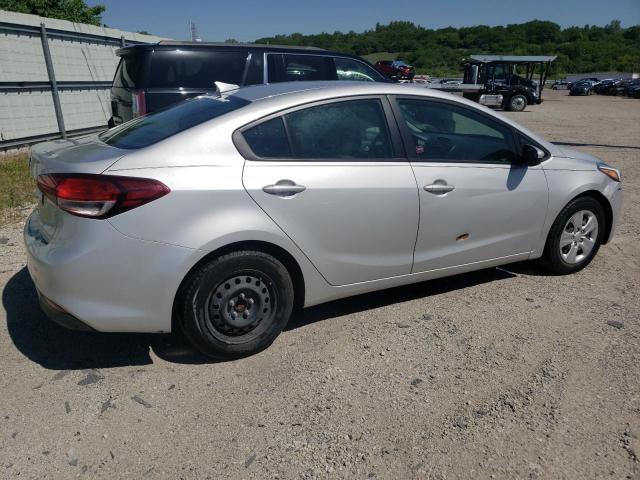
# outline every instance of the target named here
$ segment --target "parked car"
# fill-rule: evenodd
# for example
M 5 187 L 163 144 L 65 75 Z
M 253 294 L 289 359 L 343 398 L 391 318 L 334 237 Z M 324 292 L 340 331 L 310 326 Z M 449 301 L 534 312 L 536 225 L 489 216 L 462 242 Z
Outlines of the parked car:
M 623 83 L 622 87 L 622 91 L 623 95 L 628 96 L 632 98 L 640 98 L 640 79 L 633 79 Z
M 111 127 L 191 97 L 214 91 L 214 81 L 238 86 L 295 81 L 322 80 L 389 81 L 370 64 L 359 57 L 314 48 L 300 47 L 284 47 L 254 44 L 228 44 L 163 41 L 157 44 L 128 46 L 116 52 L 121 58 L 115 74 L 111 91 L 112 116 L 109 123 Z
M 457 85 L 461 85 L 464 81 L 460 79 L 444 78 L 440 79 L 438 83 L 442 85 L 453 85 L 451 86 Z
M 614 96 L 622 93 L 623 87 L 624 85 L 622 80 L 606 79 L 596 84 L 593 88 L 593 92 L 603 95 L 612 95 Z
M 581 79 L 576 82 L 568 82 L 567 87 L 569 89 L 571 89 L 574 84 L 582 82 L 589 82 L 592 86 L 599 82 L 598 78 L 594 77 L 586 77 Z
M 593 87 L 592 83 L 588 81 L 581 81 L 573 84 L 569 91 L 569 95 L 575 96 L 576 95 L 591 95 Z
M 411 66 L 400 60 L 382 60 L 375 63 L 375 68 L 387 77 L 394 80 L 413 80 L 415 74 L 415 70 L 413 66 Z
M 558 80 L 554 81 L 551 87 L 554 90 L 564 89 L 568 89 L 569 87 L 568 88 L 569 83 L 565 80 Z
M 44 312 L 65 326 L 108 332 L 166 332 L 180 328 L 197 348 L 213 357 L 234 358 L 257 352 L 271 344 L 285 326 L 295 306 L 311 306 L 343 297 L 524 260 L 539 259 L 554 273 L 569 274 L 587 266 L 603 243 L 610 241 L 620 215 L 622 196 L 620 172 L 592 155 L 555 146 L 509 119 L 463 98 L 422 87 L 369 82 L 300 82 L 247 87 L 217 96 L 200 96 L 93 136 L 38 144 L 31 151 L 30 166 L 41 196 L 23 231 L 30 271 Z

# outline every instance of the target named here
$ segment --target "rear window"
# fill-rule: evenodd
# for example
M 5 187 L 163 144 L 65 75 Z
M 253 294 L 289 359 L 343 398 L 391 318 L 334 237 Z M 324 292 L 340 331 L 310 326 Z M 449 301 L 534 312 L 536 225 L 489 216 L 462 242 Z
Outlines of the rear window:
M 136 88 L 139 84 L 144 61 L 144 57 L 137 55 L 127 55 L 122 57 L 119 64 L 114 78 L 113 87 L 132 88 Z
M 216 81 L 238 85 L 242 83 L 248 53 L 244 51 L 233 51 L 227 52 L 183 50 L 178 49 L 173 51 L 155 51 L 152 56 L 148 86 L 152 88 L 213 88 Z
M 222 98 L 203 96 L 188 100 L 167 109 L 138 118 L 111 129 L 101 134 L 99 138 L 106 144 L 123 149 L 136 149 L 143 148 L 158 142 L 187 129 L 248 105 L 249 101 L 235 97 Z

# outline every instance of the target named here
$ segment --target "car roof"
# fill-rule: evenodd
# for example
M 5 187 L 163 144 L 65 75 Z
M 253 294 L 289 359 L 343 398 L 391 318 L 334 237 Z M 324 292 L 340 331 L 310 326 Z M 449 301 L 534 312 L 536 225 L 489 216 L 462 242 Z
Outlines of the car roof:
M 526 56 L 504 55 L 471 55 L 469 58 L 464 60 L 464 62 L 471 63 L 492 63 L 496 62 L 519 63 L 538 63 L 551 62 L 555 60 L 558 56 Z
M 268 84 L 264 84 L 244 87 L 229 92 L 224 96 L 233 96 L 251 102 L 256 102 L 270 100 L 288 102 L 288 98 L 309 96 L 309 101 L 314 101 L 320 98 L 335 98 L 351 96 L 372 95 L 420 95 L 438 98 L 458 100 L 464 103 L 473 103 L 458 96 L 454 96 L 450 93 L 428 88 L 420 84 L 408 84 L 376 82 L 340 81 L 299 81 Z
M 130 45 L 119 49 L 115 52 L 118 56 L 129 55 L 144 51 L 173 50 L 179 49 L 184 50 L 248 50 L 261 50 L 267 52 L 285 53 L 289 52 L 302 53 L 312 55 L 324 55 L 345 57 L 362 59 L 359 57 L 351 54 L 336 52 L 310 46 L 299 46 L 245 43 L 226 43 L 175 41 L 161 41 L 157 43 Z

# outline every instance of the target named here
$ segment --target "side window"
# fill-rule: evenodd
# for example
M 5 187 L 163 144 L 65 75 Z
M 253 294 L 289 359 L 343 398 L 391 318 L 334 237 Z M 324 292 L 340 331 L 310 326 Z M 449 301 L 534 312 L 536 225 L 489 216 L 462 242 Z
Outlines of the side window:
M 243 134 L 245 140 L 255 155 L 265 158 L 284 158 L 291 157 L 291 153 L 282 117 L 276 117 L 251 128 L 245 131 Z
M 301 81 L 324 80 L 337 80 L 334 63 L 330 57 L 314 55 L 284 54 L 283 56 L 284 65 L 284 69 L 279 78 L 272 80 L 270 77 L 269 81 Z
M 370 82 L 379 81 L 380 79 L 379 75 L 371 68 L 365 64 L 354 59 L 337 57 L 334 60 L 338 80 L 366 81 Z
M 509 128 L 471 109 L 443 102 L 411 99 L 398 99 L 398 104 L 412 138 L 416 156 L 420 159 L 444 162 L 511 163 L 515 157 L 512 145 L 512 134 Z
M 384 111 L 379 100 L 370 99 L 339 102 L 312 107 L 286 114 L 285 118 L 294 156 L 298 158 L 311 159 L 369 159 L 392 158 L 392 145 Z

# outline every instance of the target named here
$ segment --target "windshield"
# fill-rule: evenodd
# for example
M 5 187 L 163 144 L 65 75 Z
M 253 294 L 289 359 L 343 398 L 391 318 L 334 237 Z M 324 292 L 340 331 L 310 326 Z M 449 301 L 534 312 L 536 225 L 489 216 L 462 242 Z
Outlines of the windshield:
M 105 144 L 124 149 L 136 149 L 143 148 L 158 142 L 185 130 L 245 106 L 251 102 L 232 96 L 225 98 L 221 97 L 201 96 L 183 102 L 171 107 L 130 121 L 102 133 L 99 137 Z

